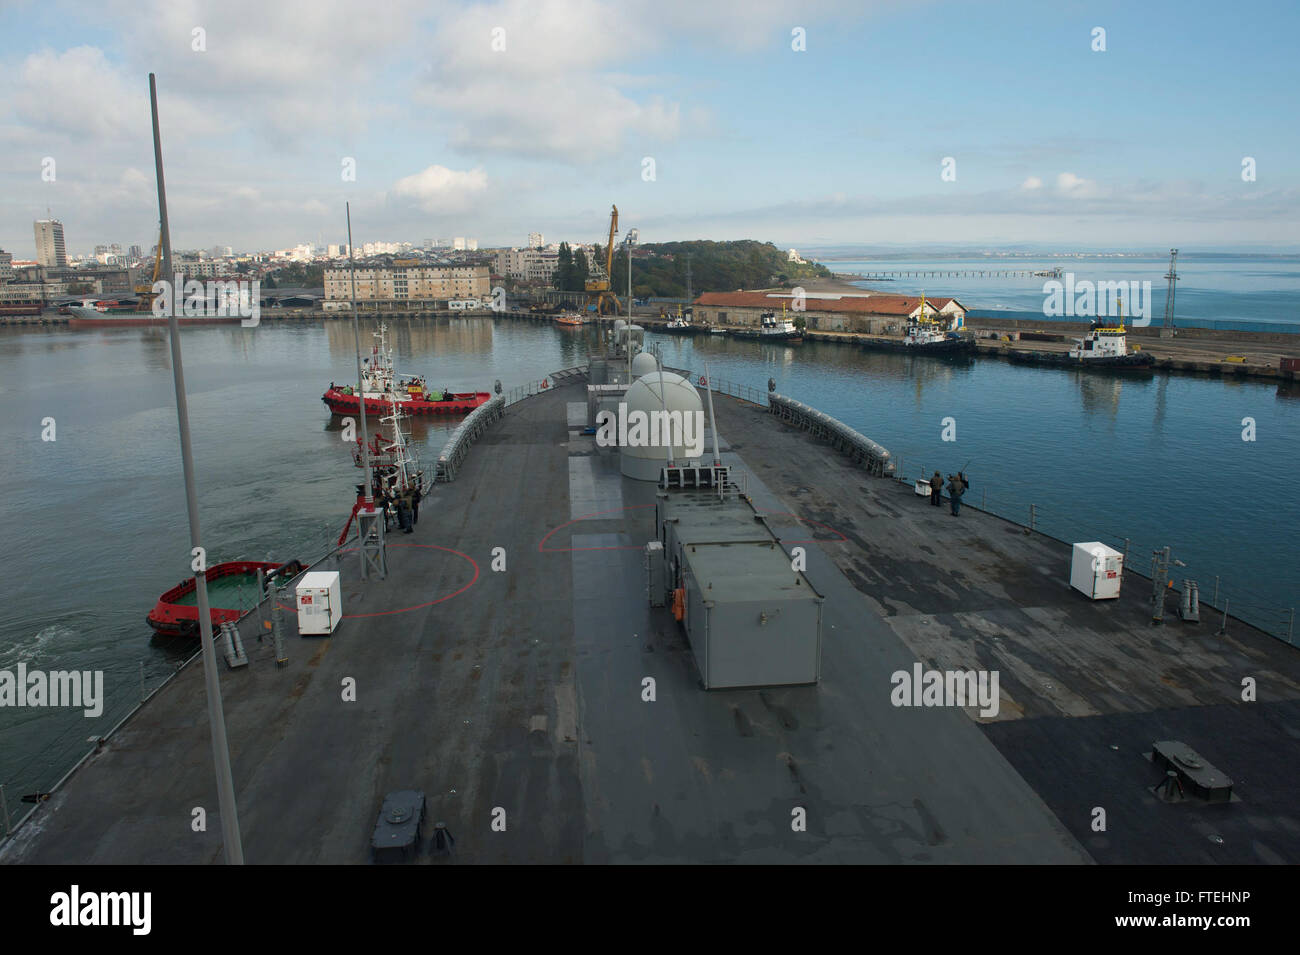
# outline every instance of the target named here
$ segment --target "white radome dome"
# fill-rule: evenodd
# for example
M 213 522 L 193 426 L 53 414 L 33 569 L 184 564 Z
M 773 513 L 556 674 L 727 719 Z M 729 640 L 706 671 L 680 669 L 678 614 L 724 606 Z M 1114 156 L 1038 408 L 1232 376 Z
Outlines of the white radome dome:
M 654 355 L 648 352 L 643 351 L 634 356 L 631 363 L 631 373 L 634 380 L 658 371 L 658 363 Z
M 671 436 L 679 438 L 672 448 L 673 461 L 679 465 L 702 457 L 703 439 L 703 405 L 699 394 L 688 380 L 677 374 L 655 370 L 640 376 L 628 389 L 624 400 L 630 437 L 632 432 L 632 414 L 642 412 L 648 421 L 661 421 L 664 410 L 681 419 L 681 431 Z M 657 481 L 667 461 L 666 444 L 670 436 L 655 432 L 663 430 L 651 428 L 645 443 L 621 447 L 620 464 L 623 475 L 639 480 Z M 697 447 L 688 449 L 682 442 L 688 436 L 694 439 Z M 690 457 L 689 451 L 697 452 L 694 459 Z

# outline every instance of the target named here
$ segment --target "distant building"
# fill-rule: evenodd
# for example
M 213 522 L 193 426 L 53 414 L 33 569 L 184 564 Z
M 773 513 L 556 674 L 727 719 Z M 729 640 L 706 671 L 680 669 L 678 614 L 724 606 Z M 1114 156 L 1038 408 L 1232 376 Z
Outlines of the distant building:
M 95 269 L 81 269 L 68 279 L 66 284 L 89 284 L 94 294 L 105 296 L 129 296 L 133 294 L 133 285 L 129 269 L 99 268 Z
M 475 238 L 467 238 L 465 241 L 465 251 L 478 251 L 478 240 Z
M 226 273 L 227 267 L 224 262 L 208 260 L 188 259 L 181 259 L 174 263 L 175 269 L 187 278 L 213 278 Z
M 128 257 L 130 261 L 135 262 L 140 261 L 143 257 L 143 252 L 141 246 L 137 245 L 131 245 L 129 249 Z
M 66 267 L 68 264 L 62 223 L 58 220 L 49 219 L 34 221 L 34 229 L 37 261 L 43 266 L 52 267 Z
M 455 237 L 452 241 L 452 249 L 458 251 L 464 251 L 466 247 L 466 241 L 464 237 Z
M 537 248 L 511 249 L 500 251 L 496 258 L 496 273 L 507 278 L 549 284 L 558 265 L 558 250 Z
M 528 237 L 528 247 L 531 249 L 540 249 L 545 246 L 543 233 L 537 232 L 531 232 Z
M 0 283 L 4 283 L 10 281 L 13 277 L 12 254 L 4 251 L 0 249 Z
M 476 299 L 485 300 L 490 296 L 490 274 L 487 266 L 454 266 L 356 267 L 356 294 L 358 301 L 402 303 Z M 327 301 L 347 301 L 351 295 L 350 269 L 326 268 L 324 272 L 325 297 Z
M 763 312 L 781 312 L 784 305 L 787 320 L 802 315 L 809 330 L 854 332 L 880 335 L 901 334 L 907 323 L 922 316 L 921 297 L 869 293 L 857 294 L 810 293 L 804 296 L 802 311 L 794 311 L 796 301 L 790 291 L 772 292 L 703 293 L 693 303 L 694 320 L 698 323 L 735 326 L 757 325 Z M 954 297 L 925 298 L 924 313 L 928 318 L 944 320 L 950 331 L 963 328 L 966 310 Z
M 45 303 L 48 299 L 44 284 L 37 282 L 0 282 L 0 306 L 25 305 L 35 303 Z
M 804 264 L 805 260 L 799 255 L 796 249 L 790 248 L 787 253 L 787 258 L 789 262 L 797 264 Z

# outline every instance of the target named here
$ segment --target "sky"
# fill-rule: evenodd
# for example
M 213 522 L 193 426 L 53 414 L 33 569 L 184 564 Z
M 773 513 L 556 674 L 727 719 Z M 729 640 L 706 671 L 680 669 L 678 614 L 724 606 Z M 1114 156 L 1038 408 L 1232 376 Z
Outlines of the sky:
M 23 259 L 35 257 L 32 221 L 50 212 L 63 221 L 69 254 L 88 253 L 95 244 L 152 245 L 158 230 L 147 77 L 157 73 L 173 246 L 254 250 L 346 241 L 344 203 L 351 202 L 355 241 L 411 241 L 472 235 L 482 246 L 525 245 L 529 231 L 580 242 L 604 239 L 611 204 L 642 241 L 757 238 L 785 248 L 943 244 L 985 247 L 1300 251 L 1299 4 L 1292 2 L 945 2 L 858 0 L 505 0 L 474 2 L 315 0 L 102 0 L 85 4 L 0 0 L 0 247 Z

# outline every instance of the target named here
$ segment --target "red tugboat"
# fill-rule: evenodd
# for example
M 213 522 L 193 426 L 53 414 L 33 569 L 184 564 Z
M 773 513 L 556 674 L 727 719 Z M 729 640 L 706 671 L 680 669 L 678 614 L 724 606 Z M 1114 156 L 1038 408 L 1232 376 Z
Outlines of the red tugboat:
M 404 415 L 465 414 L 489 400 L 492 395 L 488 392 L 456 393 L 430 390 L 423 376 L 396 375 L 390 350 L 386 344 L 386 326 L 381 325 L 370 357 L 364 360 L 362 373 L 366 414 L 371 415 L 385 415 L 393 413 L 394 403 Z M 332 383 L 321 399 L 333 413 L 342 415 L 358 413 L 361 404 L 355 387 Z
M 296 560 L 286 563 L 236 561 L 220 563 L 208 569 L 205 574 L 209 597 L 211 622 L 215 628 L 224 622 L 235 622 L 247 610 L 253 608 L 262 595 L 257 592 L 257 570 L 262 570 L 266 581 L 288 580 L 304 570 L 302 563 Z M 199 618 L 195 582 L 191 576 L 163 593 L 147 618 L 148 624 L 160 634 L 171 636 L 190 636 L 198 633 Z

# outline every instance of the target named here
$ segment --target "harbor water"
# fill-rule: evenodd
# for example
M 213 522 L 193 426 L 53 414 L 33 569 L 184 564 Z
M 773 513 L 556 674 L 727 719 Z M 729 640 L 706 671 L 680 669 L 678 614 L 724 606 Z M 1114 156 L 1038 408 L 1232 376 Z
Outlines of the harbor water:
M 1300 468 L 1300 400 L 1267 383 L 1158 375 L 1144 379 L 1021 367 L 990 359 L 956 363 L 819 343 L 778 347 L 714 336 L 677 338 L 651 333 L 667 364 L 751 387 L 775 389 L 834 415 L 889 449 L 908 476 L 965 469 L 972 484 L 965 502 L 1029 523 L 1064 540 L 1101 540 L 1120 548 L 1128 537 L 1131 568 L 1148 571 L 1153 550 L 1167 545 L 1184 564 L 1171 574 L 1198 580 L 1203 600 L 1230 600 L 1230 610 L 1285 638 L 1300 585 L 1294 553 L 1300 526 L 1300 498 L 1288 488 Z M 11 815 L 19 815 L 18 795 L 48 790 L 89 747 L 195 650 L 193 641 L 156 639 L 144 619 L 159 594 L 189 575 L 190 557 L 167 329 L 74 330 L 57 328 L 0 328 L 1 525 L 12 538 L 8 570 L 0 579 L 0 670 L 102 670 L 107 700 L 97 719 L 72 709 L 0 707 L 0 773 Z M 225 560 L 309 560 L 330 548 L 348 516 L 358 475 L 340 427 L 319 399 L 331 381 L 349 382 L 356 372 L 350 321 L 196 327 L 182 333 L 204 543 L 210 564 Z M 489 390 L 498 378 L 506 390 L 584 361 L 596 333 L 505 318 L 394 320 L 390 334 L 399 371 L 425 374 L 433 389 Z M 458 419 L 416 419 L 412 438 L 428 467 Z M 420 513 L 437 526 L 437 492 Z M 363 325 L 363 349 L 374 325 Z

